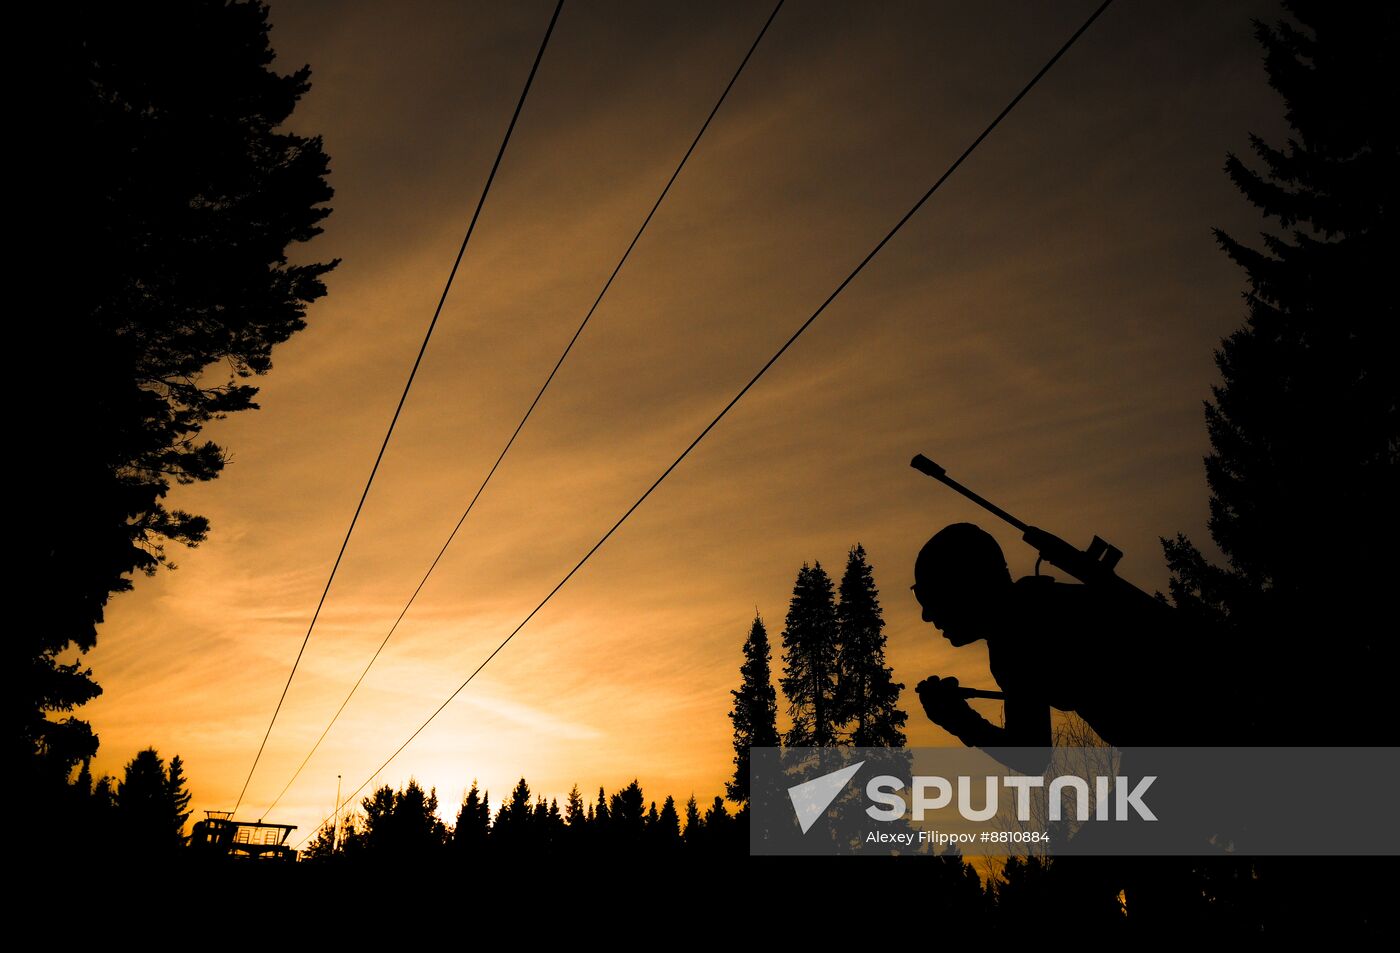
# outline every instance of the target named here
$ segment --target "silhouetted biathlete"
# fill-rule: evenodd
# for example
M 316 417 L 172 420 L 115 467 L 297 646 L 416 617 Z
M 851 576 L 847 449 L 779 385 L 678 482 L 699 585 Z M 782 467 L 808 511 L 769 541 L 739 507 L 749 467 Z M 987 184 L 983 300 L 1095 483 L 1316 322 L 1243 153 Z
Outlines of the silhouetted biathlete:
M 1052 744 L 1050 707 L 1078 713 L 1103 740 L 1114 746 L 1201 744 L 1194 698 L 1180 698 L 1191 683 L 1169 665 L 1171 610 L 1126 598 L 1109 587 L 1060 583 L 1047 576 L 1029 576 L 1013 582 L 1000 546 L 992 536 L 970 522 L 947 526 L 927 542 L 916 559 L 914 593 L 923 609 L 922 618 L 934 624 L 954 647 L 987 639 L 990 672 L 1004 693 L 1004 728 L 992 724 L 970 707 L 956 678 L 928 677 L 915 687 L 928 717 L 970 747 L 997 748 L 1009 746 L 1048 747 Z M 1015 769 L 1040 774 L 1045 762 L 1012 764 L 1015 754 L 995 751 L 993 755 Z

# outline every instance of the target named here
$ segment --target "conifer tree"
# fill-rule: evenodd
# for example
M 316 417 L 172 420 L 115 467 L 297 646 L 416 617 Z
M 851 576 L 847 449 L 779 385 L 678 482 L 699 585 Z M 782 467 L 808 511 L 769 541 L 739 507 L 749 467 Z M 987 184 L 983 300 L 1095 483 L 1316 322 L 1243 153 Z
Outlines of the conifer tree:
M 609 804 L 610 821 L 609 830 L 609 838 L 613 845 L 625 850 L 637 849 L 643 843 L 645 824 L 645 798 L 636 778 L 631 783 L 611 797 Z
M 850 725 L 850 742 L 857 747 L 903 747 L 905 743 L 903 728 L 909 716 L 898 707 L 899 695 L 904 686 L 893 681 L 891 669 L 885 665 L 885 625 L 871 568 L 862 545 L 858 544 L 850 552 L 840 586 L 840 602 L 836 610 L 839 648 L 838 665 L 839 721 Z
M 730 815 L 722 798 L 717 795 L 704 815 L 703 827 L 706 849 L 713 854 L 727 853 L 734 835 L 734 818 Z
M 703 824 L 693 792 L 686 804 L 685 817 L 685 825 L 682 836 L 686 847 L 692 850 L 698 850 L 702 847 L 703 833 Z
M 739 689 L 731 692 L 735 702 L 729 714 L 733 726 L 734 762 L 734 776 L 726 783 L 726 793 L 735 802 L 745 802 L 749 796 L 750 747 L 774 747 L 778 745 L 776 694 L 772 681 L 770 663 L 771 651 L 768 635 L 760 617 L 756 614 L 743 648 L 744 660 L 740 668 L 741 684 Z
M 475 778 L 459 811 L 452 837 L 452 844 L 455 850 L 470 853 L 478 853 L 484 849 L 488 841 L 490 824 L 490 816 L 488 798 L 482 796 Z
M 1394 371 L 1398 326 L 1393 282 L 1400 141 L 1392 100 L 1398 17 L 1394 8 L 1295 0 L 1285 4 L 1297 23 L 1255 24 L 1270 85 L 1280 94 L 1291 131 L 1283 145 L 1252 136 L 1253 165 L 1232 154 L 1224 167 L 1231 180 L 1276 228 L 1257 248 L 1217 230 L 1217 242 L 1248 278 L 1247 319 L 1215 352 L 1221 380 L 1205 410 L 1212 452 L 1206 459 L 1211 535 L 1229 565 L 1217 568 L 1184 536 L 1165 542 L 1174 602 L 1199 620 L 1213 619 L 1225 633 L 1221 665 L 1256 719 L 1254 743 L 1393 744 L 1396 735 L 1389 684 L 1394 672 L 1394 638 L 1368 620 L 1385 617 L 1400 561 L 1395 488 L 1400 474 L 1400 376 Z M 1350 681 L 1346 704 L 1312 706 L 1306 720 L 1284 717 L 1301 680 L 1312 677 L 1316 654 L 1280 648 L 1325 638 L 1328 656 Z
M 113 799 L 119 824 L 126 841 L 124 849 L 138 853 L 164 852 L 185 844 L 184 825 L 189 816 L 188 806 L 191 796 L 186 790 L 182 763 L 178 755 L 173 758 L 168 768 L 153 747 L 138 753 L 125 767 L 123 779 L 117 785 Z
M 797 576 L 783 634 L 784 668 L 781 686 L 788 700 L 792 725 L 784 742 L 791 747 L 826 747 L 837 743 L 839 718 L 836 703 L 837 645 L 837 626 L 832 583 L 819 561 L 810 567 L 804 563 Z
M 547 806 L 543 797 L 541 797 L 536 809 L 536 835 L 538 848 L 551 852 L 562 849 L 565 831 L 564 820 L 556 798 L 549 799 Z
M 674 798 L 668 794 L 660 811 L 656 827 L 656 843 L 659 849 L 664 853 L 672 852 L 682 846 L 680 820 Z
M 565 824 L 570 828 L 582 828 L 588 821 L 587 812 L 578 785 L 574 784 L 569 793 L 563 815 Z
M 177 753 L 171 759 L 166 779 L 166 795 L 172 810 L 172 821 L 177 839 L 182 845 L 185 841 L 184 826 L 191 813 L 188 809 L 192 796 L 185 786 L 186 782 L 183 772 L 183 761 Z
M 492 830 L 492 842 L 507 854 L 527 852 L 534 847 L 534 811 L 531 792 L 526 780 L 522 777 L 512 792 L 510 799 L 504 803 L 498 812 Z
M 610 849 L 611 826 L 611 819 L 604 787 L 600 786 L 596 803 L 591 809 L 592 813 L 588 826 L 590 843 L 595 851 L 604 852 Z

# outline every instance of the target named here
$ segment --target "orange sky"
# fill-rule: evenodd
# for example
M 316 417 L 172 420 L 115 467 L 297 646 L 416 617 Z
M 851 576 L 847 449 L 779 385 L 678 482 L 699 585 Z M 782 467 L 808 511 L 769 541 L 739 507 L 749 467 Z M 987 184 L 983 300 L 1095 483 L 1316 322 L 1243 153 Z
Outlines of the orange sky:
M 648 797 L 720 794 L 732 754 L 728 706 L 755 607 L 777 646 L 796 568 L 817 559 L 838 576 L 850 545 L 864 543 L 883 594 L 891 664 L 906 689 L 911 744 L 949 743 L 920 713 L 911 686 L 933 672 L 990 687 L 980 648 L 952 649 L 924 623 L 908 590 L 914 553 L 944 523 L 973 519 L 999 536 L 1018 575 L 1034 560 L 1016 535 L 906 465 L 921 450 L 1006 509 L 1082 545 L 1096 532 L 1126 551 L 1122 574 L 1150 589 L 1166 585 L 1158 537 L 1183 530 L 1205 543 L 1202 404 L 1215 377 L 1211 347 L 1243 319 L 1242 276 L 1212 244 L 1212 225 L 1252 236 L 1262 223 L 1221 173 L 1224 155 L 1281 124 L 1247 19 L 1275 15 L 1268 3 L 1117 4 L 652 498 L 378 781 L 435 785 L 449 815 L 475 776 L 498 802 L 521 775 L 550 796 L 640 780 Z M 1081 21 L 1094 3 L 836 3 L 790 0 L 478 507 L 344 716 L 271 819 L 308 828 L 331 809 L 338 773 L 352 789 L 493 649 L 819 303 Z M 553 5 L 283 2 L 272 5 L 280 69 L 311 63 L 314 85 L 292 125 L 324 136 L 336 194 L 326 233 L 298 257 L 344 258 L 303 332 L 277 351 L 260 407 L 208 431 L 233 457 L 219 481 L 173 491 L 172 503 L 211 517 L 210 540 L 112 602 L 89 661 L 106 693 L 83 710 L 102 738 L 96 770 L 112 773 L 144 745 L 185 758 L 196 810 L 232 807 L 289 669 Z M 683 4 L 568 2 L 354 538 L 240 814 L 256 818 L 296 767 L 416 584 L 771 9 L 770 2 Z

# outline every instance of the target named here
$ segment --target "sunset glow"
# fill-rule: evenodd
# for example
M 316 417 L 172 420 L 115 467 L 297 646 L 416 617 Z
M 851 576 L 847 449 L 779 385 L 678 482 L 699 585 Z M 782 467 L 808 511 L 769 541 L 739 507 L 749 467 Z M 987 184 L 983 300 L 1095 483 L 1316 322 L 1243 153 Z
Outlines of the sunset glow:
M 1184 532 L 1207 544 L 1202 405 L 1216 376 L 1211 349 L 1242 319 L 1240 271 L 1211 242 L 1213 225 L 1253 236 L 1259 219 L 1219 170 L 1226 152 L 1248 149 L 1247 131 L 1275 136 L 1278 112 L 1246 22 L 1267 5 L 1199 3 L 1113 10 L 575 578 L 374 782 L 433 786 L 449 818 L 474 778 L 497 805 L 519 778 L 560 802 L 575 782 L 589 798 L 638 778 L 649 800 L 720 795 L 734 757 L 728 711 L 754 610 L 766 621 L 780 672 L 782 623 L 798 566 L 818 560 L 838 577 L 850 546 L 864 544 L 884 603 L 889 663 L 904 686 L 910 745 L 951 742 L 920 713 L 912 685 L 933 672 L 991 688 L 983 647 L 954 650 L 925 622 L 908 587 L 918 547 L 941 525 L 967 519 L 997 535 L 1017 576 L 1031 572 L 1034 555 L 1009 529 L 907 466 L 922 451 L 1008 510 L 1081 546 L 1097 533 L 1126 552 L 1120 574 L 1150 591 L 1167 585 L 1160 538 Z M 802 1 L 784 10 L 462 531 L 333 731 L 269 819 L 298 825 L 297 842 L 333 808 L 338 774 L 348 795 L 500 643 L 798 326 L 1088 13 L 1093 4 L 862 4 Z M 310 63 L 313 87 L 292 121 L 297 133 L 323 135 L 336 193 L 324 235 L 296 252 L 309 260 L 342 259 L 302 331 L 277 350 L 254 410 L 209 428 L 233 459 L 219 480 L 174 489 L 169 503 L 210 517 L 210 539 L 110 603 L 89 663 L 105 693 L 81 710 L 102 739 L 94 774 L 114 774 L 144 746 L 183 757 L 196 812 L 232 808 L 303 636 L 553 4 L 335 4 L 300 0 L 271 7 L 279 71 Z M 581 4 L 565 9 L 365 509 L 239 814 L 256 819 L 287 782 L 403 606 L 608 275 L 772 6 L 767 3 Z

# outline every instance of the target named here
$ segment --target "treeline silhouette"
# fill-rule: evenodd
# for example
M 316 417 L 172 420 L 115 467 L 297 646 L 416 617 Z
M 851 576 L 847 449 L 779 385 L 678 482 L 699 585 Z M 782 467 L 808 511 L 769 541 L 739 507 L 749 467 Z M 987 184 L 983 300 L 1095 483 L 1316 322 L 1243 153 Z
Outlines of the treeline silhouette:
M 637 779 L 609 796 L 601 786 L 595 799 L 586 798 L 575 784 L 561 807 L 558 799 L 533 794 L 524 777 L 493 813 L 489 794 L 473 782 L 450 826 L 441 819 L 436 789 L 425 791 L 414 779 L 398 790 L 386 784 L 361 800 L 358 810 L 324 823 L 304 850 L 304 860 L 314 863 L 368 861 L 407 857 L 444 860 L 489 857 L 502 860 L 576 856 L 733 856 L 747 853 L 747 811 L 732 813 L 720 796 L 702 808 L 693 794 L 681 809 L 672 796 L 648 802 Z
M 562 801 L 535 794 L 524 777 L 493 812 L 490 795 L 474 781 L 457 810 L 455 824 L 444 823 L 436 789 L 425 790 L 413 779 L 400 789 L 382 785 L 339 821 L 327 820 L 308 844 L 297 867 L 299 884 L 343 883 L 330 875 L 428 869 L 477 877 L 517 867 L 537 876 L 552 869 L 666 870 L 670 885 L 708 888 L 735 878 L 756 878 L 769 901 L 808 899 L 807 879 L 813 869 L 830 863 L 853 864 L 852 858 L 749 857 L 747 806 L 731 811 L 721 796 L 702 806 L 692 794 L 681 808 L 673 796 L 648 800 L 637 779 L 609 795 L 603 787 L 593 796 L 584 796 L 576 784 Z M 999 910 L 1017 917 L 1027 904 L 1023 897 L 1045 873 L 1040 861 L 1011 862 L 1022 892 L 1003 895 L 1004 885 L 997 877 L 984 880 L 959 854 L 952 852 L 940 857 L 885 858 L 900 870 L 886 869 L 883 877 L 864 879 L 848 866 L 843 877 L 834 867 L 830 874 L 846 884 L 842 896 L 850 903 L 866 897 L 917 903 L 919 911 L 955 914 L 962 925 L 983 928 L 1009 923 Z M 662 881 L 635 883 L 638 891 L 663 889 Z

